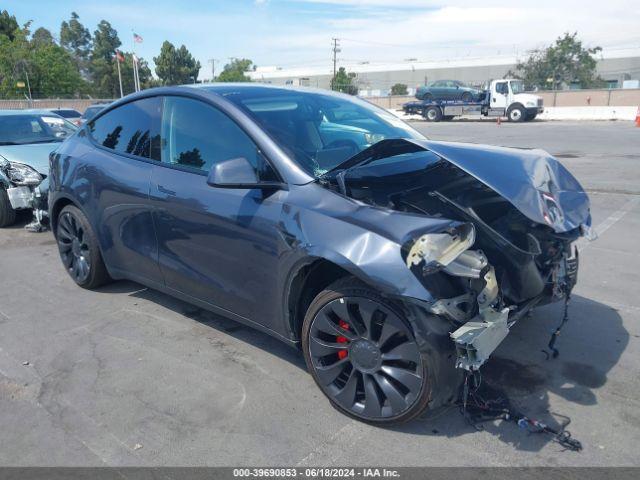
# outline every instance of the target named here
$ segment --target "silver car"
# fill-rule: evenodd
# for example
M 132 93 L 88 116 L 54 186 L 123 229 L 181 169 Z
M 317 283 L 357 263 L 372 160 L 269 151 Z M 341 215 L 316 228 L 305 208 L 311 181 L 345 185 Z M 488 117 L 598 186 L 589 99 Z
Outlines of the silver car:
M 46 224 L 49 160 L 49 154 L 66 138 L 76 131 L 77 127 L 63 118 L 47 110 L 0 110 L 0 228 L 11 225 L 15 222 L 17 210 L 33 210 L 35 220 L 27 226 L 30 230 L 41 231 Z

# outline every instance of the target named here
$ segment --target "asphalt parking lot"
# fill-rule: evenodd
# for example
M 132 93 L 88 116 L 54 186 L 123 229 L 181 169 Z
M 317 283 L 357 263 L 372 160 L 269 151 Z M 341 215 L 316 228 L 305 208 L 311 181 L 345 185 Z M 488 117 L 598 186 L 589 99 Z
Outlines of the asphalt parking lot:
M 466 141 L 524 147 L 541 147 L 558 156 L 590 192 L 598 241 L 581 244 L 581 271 L 570 309 L 571 318 L 559 339 L 560 357 L 547 361 L 542 351 L 561 316 L 561 305 L 542 308 L 516 326 L 486 366 L 485 381 L 527 413 L 554 426 L 570 418 L 569 431 L 585 445 L 582 453 L 567 452 L 545 435 L 528 434 L 513 424 L 499 421 L 485 424 L 483 431 L 475 431 L 454 408 L 394 429 L 378 429 L 346 418 L 335 411 L 314 384 L 299 353 L 265 335 L 133 283 L 122 281 L 92 292 L 77 288 L 61 268 L 52 234 L 26 233 L 20 225 L 0 232 L 0 465 L 145 465 L 234 465 L 531 466 L 621 466 L 640 465 L 636 447 L 640 442 L 640 257 L 636 251 L 640 234 L 640 130 L 630 122 L 541 122 L 497 125 L 493 122 L 460 121 L 436 124 L 414 123 L 432 139 Z

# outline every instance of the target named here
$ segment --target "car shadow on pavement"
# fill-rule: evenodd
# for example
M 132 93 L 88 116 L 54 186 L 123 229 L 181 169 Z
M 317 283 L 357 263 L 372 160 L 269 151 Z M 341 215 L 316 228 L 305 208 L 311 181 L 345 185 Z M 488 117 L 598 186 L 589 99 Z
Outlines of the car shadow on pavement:
M 100 291 L 106 293 L 128 293 L 130 296 L 150 301 L 218 331 L 231 336 L 241 341 L 261 349 L 306 371 L 306 366 L 303 358 L 299 351 L 287 345 L 281 341 L 264 333 L 235 321 L 208 311 L 165 294 L 159 291 L 148 288 L 136 283 L 127 281 L 118 281 L 101 288 Z
M 552 358 L 548 349 L 550 337 L 562 318 L 562 303 L 541 307 L 512 327 L 511 332 L 482 369 L 482 384 L 479 391 L 485 401 L 505 401 L 518 412 L 542 422 L 557 430 L 567 427 L 571 420 L 565 409 L 584 409 L 583 418 L 594 414 L 585 409 L 597 406 L 597 397 L 594 391 L 606 384 L 608 373 L 618 362 L 629 341 L 629 335 L 618 312 L 609 306 L 574 294 L 570 304 L 570 320 L 564 327 L 555 345 L 559 352 L 558 358 Z M 458 406 L 427 412 L 421 419 L 395 428 L 395 430 L 419 435 L 442 435 L 450 438 L 473 433 L 477 430 L 461 414 Z M 537 452 L 553 440 L 553 435 L 530 434 L 512 422 L 496 420 L 476 425 L 517 450 Z M 561 397 L 551 406 L 550 396 Z
M 512 327 L 509 335 L 482 369 L 482 385 L 479 392 L 486 401 L 505 400 L 516 410 L 557 430 L 566 426 L 570 419 L 563 410 L 568 402 L 586 408 L 598 405 L 594 391 L 607 383 L 607 374 L 618 362 L 629 341 L 629 335 L 617 310 L 606 305 L 574 294 L 570 304 L 570 319 L 555 342 L 560 355 L 556 358 L 550 357 L 547 346 L 552 333 L 562 319 L 562 303 L 541 307 Z M 299 352 L 264 333 L 133 282 L 120 281 L 99 289 L 105 293 L 128 294 L 133 297 L 147 300 L 255 347 L 259 348 L 306 371 L 304 360 Z M 461 414 L 456 405 L 425 413 L 421 418 L 389 429 L 410 434 L 455 437 L 476 433 L 476 429 Z M 481 424 L 480 428 L 518 450 L 537 452 L 553 440 L 552 436 L 529 434 L 514 423 L 497 420 Z M 554 404 L 565 405 L 553 410 L 550 401 L 550 395 L 560 397 Z

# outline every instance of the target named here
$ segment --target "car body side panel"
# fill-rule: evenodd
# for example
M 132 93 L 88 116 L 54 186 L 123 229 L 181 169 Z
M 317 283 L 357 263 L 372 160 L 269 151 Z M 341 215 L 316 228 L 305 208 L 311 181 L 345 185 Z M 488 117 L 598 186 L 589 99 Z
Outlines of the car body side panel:
M 410 239 L 416 239 L 425 233 L 443 230 L 458 223 L 451 220 L 428 218 L 424 216 L 378 208 L 355 201 L 328 190 L 316 183 L 300 187 L 292 187 L 288 204 L 283 209 L 282 232 L 287 238 L 295 260 L 306 257 L 327 259 L 389 295 L 410 297 L 429 302 L 435 300 L 407 267 L 402 257 L 401 248 Z
M 159 262 L 165 283 L 168 287 L 252 320 L 267 324 L 268 328 L 273 328 L 273 308 L 270 304 L 276 293 L 279 264 L 280 235 L 278 229 L 283 202 L 287 195 L 287 190 L 267 192 L 257 189 L 235 189 L 219 188 L 207 185 L 207 176 L 156 165 L 153 170 L 150 195 L 159 246 Z
M 103 256 L 109 272 L 117 278 L 124 276 L 126 272 L 134 272 L 137 279 L 145 279 L 155 282 L 162 282 L 157 260 L 157 244 L 148 197 L 150 177 L 153 164 L 111 153 L 103 149 L 94 147 L 84 135 L 79 135 L 77 141 L 64 143 L 52 165 L 52 200 L 61 195 L 68 197 L 85 212 L 98 236 Z

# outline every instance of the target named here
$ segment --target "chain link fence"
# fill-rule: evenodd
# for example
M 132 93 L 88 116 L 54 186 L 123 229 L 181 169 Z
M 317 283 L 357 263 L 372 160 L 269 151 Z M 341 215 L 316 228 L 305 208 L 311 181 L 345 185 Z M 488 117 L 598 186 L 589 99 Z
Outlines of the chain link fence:
M 98 103 L 108 103 L 114 101 L 114 99 L 36 99 L 32 100 L 24 99 L 10 99 L 8 100 L 0 100 L 0 110 L 5 109 L 51 109 L 55 108 L 68 109 L 73 109 L 82 113 L 89 106 Z

